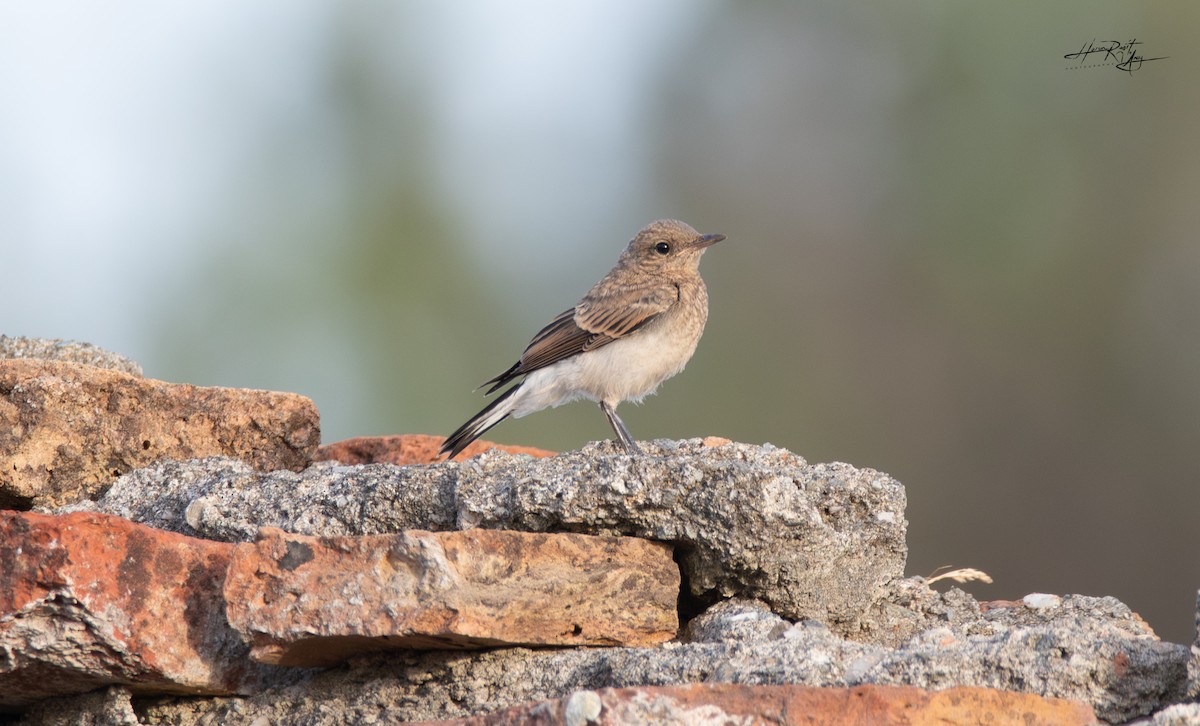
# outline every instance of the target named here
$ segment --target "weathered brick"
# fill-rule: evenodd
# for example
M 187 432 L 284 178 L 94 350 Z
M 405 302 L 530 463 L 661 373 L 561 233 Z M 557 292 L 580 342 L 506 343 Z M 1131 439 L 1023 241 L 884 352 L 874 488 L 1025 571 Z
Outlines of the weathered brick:
M 0 505 L 12 508 L 53 507 L 96 494 L 115 477 L 162 459 L 186 459 L 226 455 L 241 459 L 260 470 L 301 469 L 310 463 L 320 440 L 319 415 L 312 401 L 298 394 L 166 383 L 78 363 L 32 359 L 0 359 L 0 494 Z
M 307 537 L 265 527 L 258 542 L 237 544 L 225 588 L 230 623 L 252 643 L 254 658 L 282 665 L 326 665 L 358 652 L 388 648 L 462 648 L 507 645 L 653 645 L 673 638 L 678 626 L 676 610 L 680 579 L 668 545 L 631 538 L 480 530 L 437 532 L 410 531 L 401 534 L 354 537 Z
M 247 646 L 227 624 L 221 591 L 234 545 L 196 539 L 139 525 L 109 514 L 81 513 L 56 516 L 0 510 L 0 706 L 20 706 L 51 696 L 87 691 L 108 684 L 124 684 L 141 691 L 222 694 L 239 692 L 257 670 L 247 659 Z

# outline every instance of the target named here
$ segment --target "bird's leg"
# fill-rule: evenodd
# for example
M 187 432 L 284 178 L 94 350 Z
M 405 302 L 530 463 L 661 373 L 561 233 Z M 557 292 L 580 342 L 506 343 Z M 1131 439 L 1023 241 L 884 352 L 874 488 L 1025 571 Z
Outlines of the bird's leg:
M 602 400 L 599 405 L 605 414 L 617 437 L 628 454 L 641 454 L 641 450 L 633 439 L 626 426 L 619 417 L 616 412 L 615 407 Z

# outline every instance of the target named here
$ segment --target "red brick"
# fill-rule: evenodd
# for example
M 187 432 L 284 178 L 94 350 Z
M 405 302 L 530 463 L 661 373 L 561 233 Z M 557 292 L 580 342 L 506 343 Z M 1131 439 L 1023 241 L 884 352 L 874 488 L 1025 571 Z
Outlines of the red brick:
M 0 361 L 0 477 L 0 506 L 25 509 L 35 506 L 53 507 L 97 494 L 112 478 L 163 459 L 179 460 L 211 456 L 238 457 L 260 470 L 301 469 L 309 464 L 320 440 L 319 415 L 312 401 L 297 394 L 173 384 L 76 363 L 30 359 L 4 359 Z
M 458 532 L 409 532 L 393 535 L 316 538 L 264 529 L 259 542 L 237 545 L 225 589 L 229 621 L 254 647 L 252 655 L 263 662 L 295 666 L 327 665 L 359 652 L 389 648 L 463 648 L 508 645 L 655 645 L 674 637 L 678 626 L 676 610 L 680 578 L 669 546 L 639 539 L 568 534 L 537 534 L 478 529 Z
M 226 622 L 221 591 L 233 546 L 158 530 L 105 514 L 81 513 L 58 516 L 0 510 L 0 651 L 9 655 L 0 660 L 0 706 L 19 706 L 54 695 L 82 692 L 108 684 L 126 684 L 139 691 L 222 694 L 236 692 L 246 673 L 246 648 Z

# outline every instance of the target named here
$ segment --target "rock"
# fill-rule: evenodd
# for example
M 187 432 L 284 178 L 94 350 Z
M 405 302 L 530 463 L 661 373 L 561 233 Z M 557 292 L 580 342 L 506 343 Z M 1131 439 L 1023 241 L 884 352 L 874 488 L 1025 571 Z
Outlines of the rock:
M 455 529 L 454 490 L 444 476 L 420 475 L 421 469 L 401 468 L 389 465 L 343 466 L 328 462 L 317 463 L 300 473 L 279 471 L 261 474 L 242 462 L 220 456 L 184 462 L 160 462 L 118 478 L 98 501 L 81 501 L 58 511 L 102 511 L 172 531 L 226 542 L 253 541 L 262 525 L 304 534 L 327 536 L 394 533 L 414 529 L 442 531 Z M 250 507 L 243 516 L 232 516 L 225 504 Z M 269 501 L 276 511 L 266 511 Z
M 321 446 L 314 457 L 315 461 L 333 461 L 346 465 L 357 465 L 382 463 L 402 465 L 430 464 L 440 459 L 439 450 L 446 437 L 418 434 L 366 437 L 357 437 Z M 553 456 L 554 452 L 531 447 L 503 445 L 477 439 L 455 458 L 460 459 L 471 458 L 492 449 L 496 449 L 512 454 L 524 454 L 538 458 Z
M 53 507 L 98 494 L 114 477 L 163 459 L 184 459 L 217 455 L 237 457 L 262 470 L 301 469 L 309 463 L 319 441 L 319 416 L 311 400 L 295 394 L 171 384 L 77 363 L 26 359 L 1 359 L 0 366 L 0 480 L 0 505 L 8 508 Z
M 0 510 L 0 707 L 24 706 L 46 697 L 82 692 L 110 684 L 130 685 L 142 690 L 183 693 L 234 693 L 253 686 L 267 671 L 247 664 L 247 648 L 227 623 L 221 591 L 233 545 L 193 539 L 139 525 L 109 515 L 82 513 L 56 516 Z
M 1200 726 L 1200 703 L 1186 703 L 1169 706 L 1155 713 L 1149 718 L 1130 722 L 1125 726 Z
M 979 620 L 981 605 L 965 592 L 956 588 L 943 592 L 938 592 L 930 588 L 922 577 L 911 577 L 895 580 L 887 584 L 877 599 L 857 623 L 857 631 L 844 633 L 849 637 L 857 640 L 898 647 L 916 635 L 934 628 L 948 628 L 957 633 L 964 633 L 967 626 Z
M 215 490 L 255 487 L 261 475 L 243 461 L 220 456 L 184 461 L 164 460 L 132 471 L 117 478 L 100 498 L 101 504 L 86 499 L 54 509 L 59 513 L 82 511 L 100 511 L 153 527 L 196 537 L 234 542 L 237 537 L 212 537 L 189 526 L 185 513 L 192 502 Z M 253 539 L 256 533 L 250 530 L 241 539 Z
M 645 456 L 630 457 L 606 442 L 550 458 L 534 459 L 493 450 L 470 460 L 420 467 L 315 465 L 301 473 L 271 472 L 242 481 L 246 471 L 236 465 L 204 462 L 189 489 L 196 497 L 168 523 L 162 520 L 163 500 L 178 501 L 177 489 L 161 495 L 150 489 L 157 475 L 122 477 L 94 507 L 100 511 L 125 512 L 136 497 L 140 508 L 160 511 L 156 524 L 225 541 L 250 540 L 262 525 L 308 535 L 378 534 L 413 529 L 435 530 L 480 528 L 626 535 L 673 543 L 689 592 L 702 602 L 733 596 L 761 600 L 783 617 L 821 619 L 839 632 L 862 634 L 861 618 L 902 572 L 906 555 L 903 487 L 888 475 L 843 464 L 812 465 L 780 448 L 734 444 L 707 446 L 699 439 L 683 442 L 645 442 Z
M 697 684 L 685 686 L 641 687 L 579 691 L 566 698 L 519 706 L 490 714 L 454 720 L 426 721 L 424 726 L 553 726 L 559 724 L 614 726 L 633 724 L 754 724 L 849 726 L 864 724 L 960 724 L 977 723 L 1064 726 L 1098 723 L 1091 708 L 1082 703 L 979 688 L 952 688 L 936 692 L 902 686 L 863 686 L 851 688 L 824 688 L 794 685 L 776 686 L 751 686 L 728 684 Z
M 481 530 L 436 533 L 415 531 L 395 535 L 315 538 L 265 528 L 257 543 L 236 545 L 224 590 L 230 623 L 253 645 L 252 656 L 263 662 L 293 666 L 327 666 L 356 653 L 399 648 L 449 649 L 511 645 L 655 645 L 676 636 L 679 575 L 668 546 L 636 539 L 564 534 L 535 534 Z
M 735 599 L 717 603 L 689 622 L 681 638 L 682 642 L 711 643 L 757 643 L 780 639 L 792 627 L 792 623 L 771 612 L 765 604 L 757 601 Z
M 798 622 L 777 638 L 755 642 L 710 642 L 670 643 L 654 648 L 503 649 L 477 652 L 412 652 L 360 657 L 337 669 L 308 675 L 298 685 L 271 688 L 246 698 L 197 701 L 144 701 L 138 708 L 147 722 L 177 724 L 248 723 L 259 717 L 267 723 L 322 724 L 388 722 L 466 717 L 536 701 L 566 698 L 581 690 L 709 683 L 851 687 L 867 685 L 902 685 L 937 691 L 959 687 L 985 688 L 1086 702 L 1102 720 L 1120 723 L 1181 700 L 1186 685 L 1187 647 L 1160 641 L 1138 624 L 1137 618 L 1109 598 L 1066 596 L 1058 613 L 1040 621 L 1024 621 L 1026 613 L 988 612 L 961 637 L 946 628 L 930 631 L 895 649 L 842 639 L 818 622 Z
M 102 690 L 94 691 L 76 696 L 50 699 L 38 703 L 23 714 L 20 723 L 30 726 L 139 726 L 140 722 L 133 708 L 130 690 L 124 687 L 115 686 Z
M 125 373 L 135 377 L 142 377 L 143 373 L 141 367 L 137 363 L 122 356 L 90 344 L 58 339 L 11 337 L 0 335 L 0 359 L 35 359 L 73 362 Z
M 800 685 L 842 688 L 903 685 L 940 692 L 950 688 L 983 688 L 1084 702 L 1109 722 L 1124 722 L 1186 699 L 1196 686 L 1187 669 L 1197 661 L 1186 646 L 1161 642 L 1139 617 L 1115 599 L 1049 595 L 980 604 L 958 589 L 934 593 L 921 578 L 903 578 L 903 490 L 887 476 L 838 464 L 812 466 L 783 450 L 712 440 L 645 443 L 646 456 L 630 458 L 607 442 L 543 460 L 491 451 L 470 460 L 425 466 L 315 464 L 302 472 L 256 472 L 243 463 L 219 458 L 156 465 L 121 477 L 100 500 L 78 505 L 149 518 L 164 527 L 233 542 L 251 542 L 262 526 L 280 527 L 308 536 L 382 535 L 415 528 L 446 531 L 476 527 L 634 535 L 672 543 L 692 596 L 681 597 L 679 611 L 694 616 L 681 641 L 650 647 L 503 649 L 476 651 L 409 651 L 361 655 L 325 672 L 308 672 L 243 698 L 172 699 L 135 695 L 136 712 L 145 723 L 200 724 L 229 723 L 377 723 L 466 717 L 537 701 L 562 700 L 563 715 L 582 720 L 606 713 L 600 689 L 729 683 L 747 686 Z M 704 603 L 733 597 L 702 612 Z

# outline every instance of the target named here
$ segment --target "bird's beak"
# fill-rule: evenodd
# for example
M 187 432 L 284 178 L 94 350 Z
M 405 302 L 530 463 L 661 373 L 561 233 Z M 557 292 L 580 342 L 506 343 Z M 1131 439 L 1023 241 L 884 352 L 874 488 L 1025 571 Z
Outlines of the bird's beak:
M 703 249 L 727 238 L 722 234 L 711 234 L 698 237 L 692 244 L 693 249 Z

